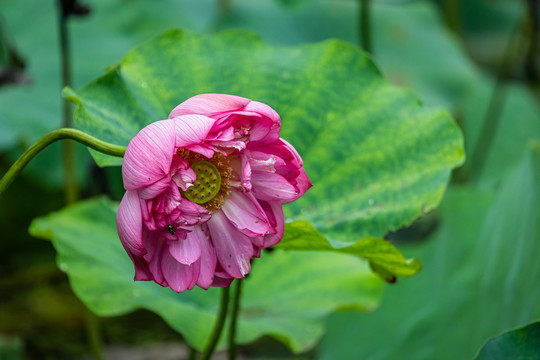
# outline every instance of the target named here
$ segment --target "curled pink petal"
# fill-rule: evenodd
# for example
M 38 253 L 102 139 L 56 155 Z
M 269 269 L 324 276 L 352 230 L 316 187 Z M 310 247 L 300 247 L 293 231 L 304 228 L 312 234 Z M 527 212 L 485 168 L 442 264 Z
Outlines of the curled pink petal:
M 184 191 L 196 181 L 196 176 L 194 172 L 190 167 L 190 164 L 179 156 L 175 155 L 173 158 L 171 166 L 171 178 L 174 182 L 177 187 Z
M 215 121 L 214 119 L 201 115 L 184 115 L 172 119 L 175 127 L 175 147 L 178 148 L 183 147 L 187 148 L 204 143 Z
M 118 232 L 121 242 L 128 252 L 136 256 L 143 256 L 146 252 L 142 239 L 142 238 L 141 205 L 141 201 L 135 191 L 126 191 L 119 206 L 117 214 L 117 224 Z
M 222 210 L 225 215 L 234 226 L 241 232 L 249 236 L 254 236 L 266 235 L 269 230 L 269 223 L 265 213 L 256 199 L 251 193 L 242 193 L 236 190 L 231 190 L 228 201 L 224 203 Z
M 169 253 L 164 252 L 162 256 L 161 265 L 161 270 L 168 287 L 177 292 L 182 292 L 186 290 L 191 290 L 195 285 L 199 276 L 200 266 L 199 262 L 187 265 L 180 263 Z
M 175 149 L 175 143 L 174 122 L 167 120 L 162 120 L 149 125 L 142 130 L 132 139 L 127 148 L 124 157 L 122 167 L 122 173 L 125 190 L 136 190 L 151 185 L 168 176 L 171 162 Z
M 261 255 L 261 250 L 279 242 L 283 236 L 284 222 L 282 204 L 295 200 L 306 192 L 311 184 L 303 168 L 302 160 L 294 148 L 279 136 L 281 121 L 278 114 L 268 105 L 237 96 L 220 94 L 202 94 L 187 100 L 172 111 L 168 120 L 159 121 L 144 128 L 128 145 L 123 165 L 123 181 L 127 191 L 120 205 L 117 217 L 117 226 L 120 239 L 135 267 L 135 280 L 152 280 L 177 292 L 190 290 L 196 285 L 204 289 L 214 286 L 229 286 L 234 278 L 244 277 L 250 270 L 250 260 Z
M 201 225 L 194 227 L 194 232 L 196 232 L 200 241 L 202 250 L 201 249 L 200 264 L 200 270 L 199 277 L 197 281 L 197 286 L 207 290 L 214 282 L 217 260 L 215 249 L 213 245 L 210 240 L 209 231 L 205 223 Z
M 224 112 L 240 110 L 250 102 L 251 100 L 243 98 L 238 96 L 222 94 L 199 94 L 185 101 L 172 110 L 168 118 L 173 118 L 181 115 L 192 114 L 199 114 L 208 116 Z
M 207 221 L 210 234 L 216 253 L 219 262 L 223 268 L 231 277 L 238 278 L 244 277 L 250 271 L 250 260 L 253 254 L 253 246 L 248 236 L 241 233 L 233 226 L 222 212 L 218 212 L 212 216 L 211 220 Z
M 272 230 L 264 239 L 264 243 L 262 247 L 265 248 L 270 247 L 276 245 L 280 241 L 283 236 L 284 232 L 284 217 L 282 205 L 279 201 L 274 201 L 266 202 L 262 201 L 261 206 L 264 210 L 267 217 L 269 221 L 270 226 Z
M 299 194 L 297 189 L 288 181 L 282 176 L 275 173 L 254 171 L 251 176 L 252 190 L 256 198 L 260 200 L 269 201 L 275 200 L 286 201 L 297 198 Z
M 182 240 L 178 240 L 169 242 L 169 251 L 173 258 L 178 262 L 185 265 L 190 265 L 196 261 L 201 257 L 202 248 L 202 244 L 199 238 L 199 234 L 195 231 L 191 231 L 186 235 L 186 239 Z
M 148 265 L 148 269 L 154 281 L 162 286 L 168 286 L 167 282 L 164 277 L 162 270 L 162 263 L 164 256 L 168 251 L 166 245 L 166 241 L 160 237 L 158 233 L 146 232 L 145 236 L 143 237 L 145 246 L 147 250 L 147 253 L 144 258 Z

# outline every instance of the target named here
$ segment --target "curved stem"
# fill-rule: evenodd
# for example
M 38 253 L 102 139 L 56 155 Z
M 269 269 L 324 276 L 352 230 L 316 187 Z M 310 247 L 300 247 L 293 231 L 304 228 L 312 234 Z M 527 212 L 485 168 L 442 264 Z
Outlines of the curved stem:
M 112 156 L 123 157 L 126 149 L 126 147 L 115 145 L 102 141 L 76 129 L 67 128 L 63 128 L 51 132 L 41 138 L 23 153 L 0 180 L 0 195 L 4 192 L 14 179 L 24 168 L 39 152 L 52 143 L 64 139 L 72 139 L 81 143 L 98 151 Z
M 228 309 L 229 295 L 229 287 L 222 288 L 221 296 L 219 313 L 211 335 L 205 348 L 199 359 L 200 360 L 208 360 L 212 355 L 218 342 L 223 328 L 227 313 Z
M 72 85 L 71 74 L 71 63 L 69 37 L 69 33 L 67 23 L 69 13 L 67 11 L 65 2 L 61 0 L 57 1 L 59 15 L 58 16 L 60 53 L 61 67 L 61 74 L 62 88 Z M 75 149 L 73 141 L 66 141 L 63 143 L 64 167 L 65 193 L 66 203 L 70 204 L 76 201 L 79 196 L 79 190 L 75 174 Z M 72 126 L 71 122 L 72 114 L 71 103 L 66 99 L 62 99 L 62 127 L 69 128 Z
M 99 360 L 103 360 L 102 347 L 102 342 L 100 334 L 100 330 L 99 321 L 98 317 L 87 308 L 85 308 L 86 327 L 86 331 L 89 338 L 91 352 L 94 359 Z
M 234 295 L 234 301 L 231 314 L 230 327 L 228 342 L 228 360 L 236 360 L 236 346 L 235 341 L 236 329 L 238 314 L 240 306 L 241 290 L 243 279 L 241 278 L 236 281 L 237 284 Z

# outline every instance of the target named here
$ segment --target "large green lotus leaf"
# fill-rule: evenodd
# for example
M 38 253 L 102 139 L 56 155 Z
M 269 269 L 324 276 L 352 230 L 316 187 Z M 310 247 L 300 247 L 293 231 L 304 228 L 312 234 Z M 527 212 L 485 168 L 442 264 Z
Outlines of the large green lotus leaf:
M 405 249 L 405 253 L 411 252 L 423 260 L 423 271 L 407 281 L 407 287 L 389 287 L 379 309 L 367 317 L 352 313 L 337 314 L 330 319 L 328 335 L 322 343 L 320 359 L 444 359 L 472 359 L 487 339 L 509 329 L 525 325 L 540 317 L 540 263 L 536 260 L 540 249 L 540 216 L 539 205 L 540 156 L 537 149 L 532 154 L 528 153 L 506 177 L 497 192 L 475 190 L 467 187 L 450 189 L 440 208 L 440 227 L 435 235 L 423 244 Z
M 536 322 L 521 328 L 507 332 L 491 339 L 486 343 L 475 360 L 532 360 L 537 359 L 540 353 L 540 322 Z
M 422 107 L 417 97 L 407 91 L 395 88 L 386 82 L 370 59 L 353 46 L 340 41 L 329 41 L 297 47 L 279 47 L 267 45 L 253 34 L 241 31 L 232 31 L 211 35 L 202 35 L 174 29 L 137 47 L 125 56 L 120 65 L 76 92 L 69 90 L 64 94 L 76 103 L 75 122 L 79 128 L 103 140 L 126 146 L 142 127 L 154 121 L 165 118 L 176 105 L 194 95 L 209 92 L 235 94 L 267 103 L 278 111 L 282 119 L 282 136 L 293 144 L 302 156 L 307 173 L 314 185 L 307 195 L 287 207 L 289 218 L 308 221 L 330 239 L 352 241 L 367 236 L 381 237 L 390 229 L 396 229 L 436 206 L 442 195 L 451 169 L 463 161 L 462 136 L 457 126 L 444 110 Z M 95 160 L 102 165 L 120 165 L 121 159 L 94 153 Z
M 466 87 L 479 78 L 479 73 L 460 45 L 446 27 L 440 13 L 432 1 L 421 0 L 400 2 L 380 1 L 371 1 L 372 18 L 371 25 L 374 59 L 391 82 L 397 85 L 410 87 L 419 94 L 426 103 L 456 109 Z M 243 28 L 255 31 L 272 44 L 289 45 L 319 41 L 331 38 L 338 38 L 360 45 L 359 26 L 359 0 L 342 0 L 338 1 L 318 0 L 305 1 L 293 8 L 281 6 L 277 0 L 235 0 L 232 5 L 229 16 L 220 24 L 221 28 Z
M 142 307 L 157 313 L 173 328 L 182 333 L 188 342 L 198 348 L 203 347 L 211 331 L 217 311 L 220 290 L 216 288 L 206 291 L 197 288 L 180 294 L 151 282 L 133 282 L 133 265 L 118 239 L 115 220 L 117 204 L 102 197 L 82 202 L 36 220 L 31 224 L 30 233 L 36 236 L 52 240 L 58 255 L 58 266 L 68 274 L 72 288 L 82 301 L 97 314 L 103 316 L 121 315 Z M 239 343 L 248 343 L 264 335 L 270 335 L 283 342 L 295 351 L 302 351 L 314 345 L 324 332 L 324 319 L 330 313 L 338 309 L 371 310 L 377 305 L 381 296 L 383 284 L 359 258 L 350 255 L 316 252 L 286 252 L 277 250 L 271 253 L 263 253 L 262 258 L 255 261 L 251 273 L 244 283 L 238 337 Z

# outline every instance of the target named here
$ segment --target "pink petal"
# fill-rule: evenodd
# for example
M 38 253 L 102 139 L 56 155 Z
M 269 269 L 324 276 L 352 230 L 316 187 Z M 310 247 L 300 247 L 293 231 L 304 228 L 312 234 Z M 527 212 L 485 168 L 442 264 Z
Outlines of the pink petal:
M 151 274 L 154 281 L 162 286 L 168 286 L 168 284 L 164 277 L 162 270 L 162 263 L 165 253 L 169 254 L 168 253 L 167 244 L 165 240 L 160 237 L 158 233 L 149 231 L 144 231 L 146 236 L 143 236 L 143 241 L 148 252 L 144 257 L 144 258 L 148 264 L 148 269 Z
M 162 193 L 170 187 L 171 180 L 167 177 L 162 178 L 154 183 L 145 187 L 139 189 L 138 192 L 141 199 L 146 200 L 152 199 L 156 197 Z
M 207 223 L 210 233 L 211 240 L 214 246 L 218 260 L 224 270 L 231 276 L 237 278 L 242 278 L 250 271 L 250 263 L 253 253 L 253 246 L 250 238 L 237 230 L 229 221 L 222 211 L 217 211 Z
M 141 257 L 133 257 L 131 254 L 127 253 L 131 256 L 130 257 L 134 264 L 135 271 L 134 280 L 137 281 L 146 281 L 153 280 L 153 278 L 149 270 L 149 268 L 147 262 Z
M 180 226 L 189 226 L 197 224 L 201 222 L 205 222 L 209 220 L 211 216 L 210 212 L 207 209 L 200 205 L 190 201 L 184 198 L 177 206 L 175 210 L 171 216 L 175 217 L 175 222 Z
M 215 152 L 214 146 L 207 144 L 196 144 L 198 145 L 194 145 L 186 146 L 186 148 L 190 150 L 198 153 L 208 158 L 212 158 Z
M 175 142 L 176 148 L 199 144 L 203 143 L 206 139 L 215 121 L 214 119 L 201 115 L 183 115 L 172 119 L 175 125 Z
M 173 118 L 181 115 L 192 114 L 200 114 L 209 116 L 213 114 L 230 111 L 240 110 L 250 102 L 251 100 L 240 97 L 231 95 L 219 94 L 200 94 L 188 99 L 173 109 L 168 118 Z
M 141 130 L 131 141 L 128 146 L 123 160 L 122 171 L 124 186 L 126 190 L 136 190 L 151 185 L 168 176 L 173 155 L 175 151 L 175 139 L 174 122 L 167 120 L 163 120 L 152 123 Z
M 287 150 L 288 149 L 294 158 L 294 164 L 299 170 L 299 174 L 296 180 L 296 185 L 299 191 L 299 197 L 304 195 L 307 190 L 312 187 L 312 185 L 303 167 L 303 162 L 300 156 L 294 147 L 289 143 L 285 140 L 281 138 L 279 140 Z
M 282 176 L 275 173 L 258 171 L 253 171 L 251 177 L 252 191 L 256 198 L 260 200 L 271 201 L 275 200 L 288 201 L 298 198 L 298 192 L 293 185 Z
M 210 144 L 224 148 L 235 149 L 239 151 L 245 150 L 246 146 L 246 145 L 244 141 L 214 141 L 214 140 L 209 142 Z
M 253 124 L 250 130 L 250 141 L 255 142 L 260 142 L 266 144 L 272 143 L 279 139 L 279 134 L 281 127 L 281 123 L 280 118 L 276 111 L 266 104 L 255 101 L 253 101 L 248 104 L 244 110 L 257 113 L 262 115 L 267 119 L 256 120 Z
M 283 208 L 282 204 L 278 201 L 274 201 L 266 202 L 263 201 L 259 203 L 264 210 L 272 228 L 275 232 L 264 237 L 264 244 L 263 249 L 272 246 L 278 243 L 282 239 L 284 232 L 284 219 Z
M 231 223 L 239 230 L 243 233 L 251 237 L 255 236 L 266 235 L 269 229 L 269 223 L 264 211 L 251 193 L 242 193 L 233 188 L 230 193 L 229 197 L 223 205 L 222 210 Z
M 123 245 L 129 253 L 135 256 L 143 256 L 146 252 L 142 238 L 142 218 L 141 201 L 136 191 L 127 191 L 124 195 L 117 212 L 117 228 L 120 239 Z
M 279 125 L 280 123 L 280 118 L 277 112 L 272 108 L 268 105 L 257 101 L 251 101 L 251 102 L 247 104 L 243 110 L 247 112 L 254 112 L 262 115 L 268 118 Z
M 208 229 L 204 223 L 203 225 L 196 225 L 193 230 L 199 235 L 199 239 L 201 243 L 202 250 L 200 260 L 200 270 L 199 277 L 197 283 L 198 286 L 204 289 L 208 289 L 213 284 L 214 280 L 214 275 L 216 268 L 217 260 L 216 253 L 214 247 L 209 238 Z
M 188 265 L 192 264 L 200 258 L 202 249 L 201 242 L 199 238 L 199 234 L 195 231 L 191 231 L 186 234 L 186 239 L 182 240 L 172 241 L 169 242 L 169 251 L 176 261 L 180 262 L 181 264 Z
M 161 262 L 161 269 L 164 277 L 169 287 L 176 292 L 182 292 L 186 290 L 191 290 L 195 285 L 199 275 L 200 267 L 199 262 L 196 262 L 190 265 L 185 265 L 178 262 L 175 259 L 169 252 L 164 252 L 162 261 Z
M 231 185 L 242 189 L 242 191 L 248 191 L 252 188 L 250 180 L 251 180 L 251 165 L 248 158 L 245 154 L 241 153 L 237 156 L 234 155 L 229 156 L 230 165 L 233 172 L 233 177 L 231 180 Z
M 172 162 L 171 169 L 171 179 L 175 182 L 176 186 L 180 188 L 184 191 L 191 185 L 196 181 L 196 175 L 194 171 L 190 168 L 190 164 L 185 160 L 179 156 L 175 155 Z

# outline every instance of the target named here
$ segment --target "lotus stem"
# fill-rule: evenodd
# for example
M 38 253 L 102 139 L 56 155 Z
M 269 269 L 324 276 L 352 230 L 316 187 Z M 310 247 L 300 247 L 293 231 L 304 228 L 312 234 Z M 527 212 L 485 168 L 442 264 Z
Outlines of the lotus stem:
M 227 315 L 229 298 L 229 287 L 223 287 L 222 289 L 220 303 L 219 313 L 211 335 L 205 348 L 199 359 L 200 360 L 209 360 L 211 357 L 219 340 L 224 324 Z
M 241 291 L 243 279 L 238 279 L 236 282 L 236 288 L 234 294 L 234 300 L 231 315 L 230 328 L 228 342 L 228 356 L 229 360 L 236 360 L 236 345 L 235 341 L 237 321 L 240 305 Z
M 63 128 L 51 132 L 41 138 L 23 153 L 0 180 L 0 195 L 5 191 L 15 178 L 34 157 L 47 146 L 59 140 L 67 139 L 71 139 L 83 144 L 105 154 L 119 157 L 123 157 L 126 149 L 126 147 L 116 145 L 108 143 L 93 137 L 79 130 L 68 128 Z

